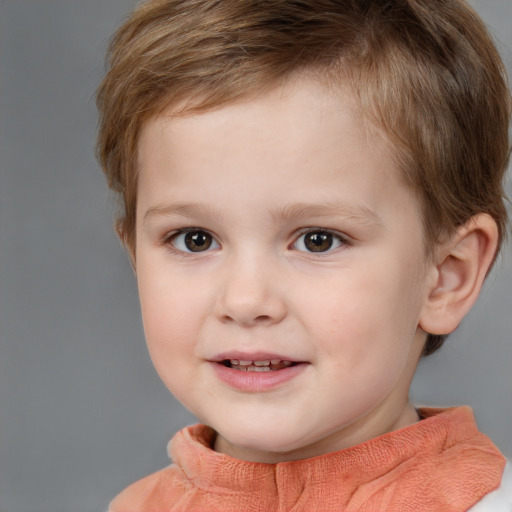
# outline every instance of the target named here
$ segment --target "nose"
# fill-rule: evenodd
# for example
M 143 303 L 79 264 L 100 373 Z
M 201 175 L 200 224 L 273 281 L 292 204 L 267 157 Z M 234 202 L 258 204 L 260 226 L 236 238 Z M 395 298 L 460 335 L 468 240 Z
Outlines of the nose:
M 247 327 L 263 325 L 269 326 L 281 322 L 287 314 L 287 307 L 283 296 L 280 291 L 281 287 L 277 272 L 266 263 L 259 264 L 254 260 L 245 259 L 245 261 L 228 265 L 224 270 L 221 284 L 214 311 L 216 318 L 223 323 L 232 323 Z

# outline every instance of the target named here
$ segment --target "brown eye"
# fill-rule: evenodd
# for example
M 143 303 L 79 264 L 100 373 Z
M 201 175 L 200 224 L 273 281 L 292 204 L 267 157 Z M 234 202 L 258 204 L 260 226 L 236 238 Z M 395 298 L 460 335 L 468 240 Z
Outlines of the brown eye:
M 211 234 L 203 230 L 192 230 L 188 231 L 183 231 L 177 234 L 172 237 L 172 246 L 182 252 L 194 252 L 194 253 L 207 251 L 210 249 L 215 249 L 219 247 L 218 243 L 214 239 Z
M 307 249 L 312 252 L 323 252 L 328 250 L 332 247 L 333 243 L 332 235 L 328 233 L 316 232 L 318 233 L 310 233 L 306 234 L 304 239 L 304 243 Z
M 190 251 L 195 252 L 205 251 L 205 250 L 209 249 L 212 244 L 212 236 L 202 231 L 197 232 L 190 232 L 185 235 L 185 239 L 184 241 L 186 246 Z
M 322 230 L 313 231 L 307 232 L 300 236 L 294 244 L 294 249 L 301 251 L 318 253 L 325 252 L 343 245 L 344 241 L 341 236 L 331 232 Z

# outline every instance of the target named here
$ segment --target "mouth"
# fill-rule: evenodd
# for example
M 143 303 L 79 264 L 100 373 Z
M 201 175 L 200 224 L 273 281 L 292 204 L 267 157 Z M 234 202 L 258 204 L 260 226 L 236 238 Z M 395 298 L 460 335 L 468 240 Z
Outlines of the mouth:
M 224 366 L 231 369 L 246 372 L 268 372 L 282 370 L 296 365 L 298 363 L 290 361 L 277 359 L 255 360 L 225 359 L 219 362 Z
M 307 361 L 294 360 L 283 354 L 264 352 L 258 352 L 250 353 L 233 351 L 228 353 L 219 354 L 209 362 L 214 370 L 215 375 L 225 384 L 240 392 L 255 393 L 268 392 L 286 385 L 304 373 L 309 365 Z

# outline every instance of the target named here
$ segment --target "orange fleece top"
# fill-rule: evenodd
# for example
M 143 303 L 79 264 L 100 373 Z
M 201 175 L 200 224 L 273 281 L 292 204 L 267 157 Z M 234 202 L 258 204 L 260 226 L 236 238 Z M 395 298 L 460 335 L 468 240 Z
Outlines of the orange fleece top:
M 470 407 L 449 409 L 421 409 L 422 421 L 400 430 L 388 433 L 354 447 L 308 459 L 274 464 L 256 463 L 239 460 L 212 450 L 215 433 L 209 426 L 197 425 L 183 429 L 169 442 L 169 452 L 174 464 L 131 485 L 111 503 L 110 512 L 154 512 L 177 511 L 224 512 L 234 511 L 253 512 L 298 511 L 319 512 L 385 512 L 458 512 L 465 511 L 500 485 L 506 460 L 489 439 L 478 431 Z

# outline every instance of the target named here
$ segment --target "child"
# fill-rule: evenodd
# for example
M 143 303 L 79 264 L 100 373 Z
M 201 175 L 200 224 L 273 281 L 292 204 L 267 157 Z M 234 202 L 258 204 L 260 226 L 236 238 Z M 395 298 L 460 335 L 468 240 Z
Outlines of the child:
M 172 393 L 204 423 L 180 431 L 169 444 L 172 465 L 131 485 L 111 503 L 110 512 L 217 511 L 512 511 L 512 471 L 496 447 L 478 431 L 469 408 L 416 409 L 407 396 L 419 358 L 436 351 L 472 307 L 507 231 L 502 184 L 509 153 L 510 98 L 501 61 L 481 21 L 463 0 L 151 0 L 140 5 L 115 36 L 111 47 L 108 73 L 98 92 L 100 119 L 98 155 L 112 188 L 121 195 L 123 208 L 117 227 L 136 271 L 147 343 L 157 371 Z

